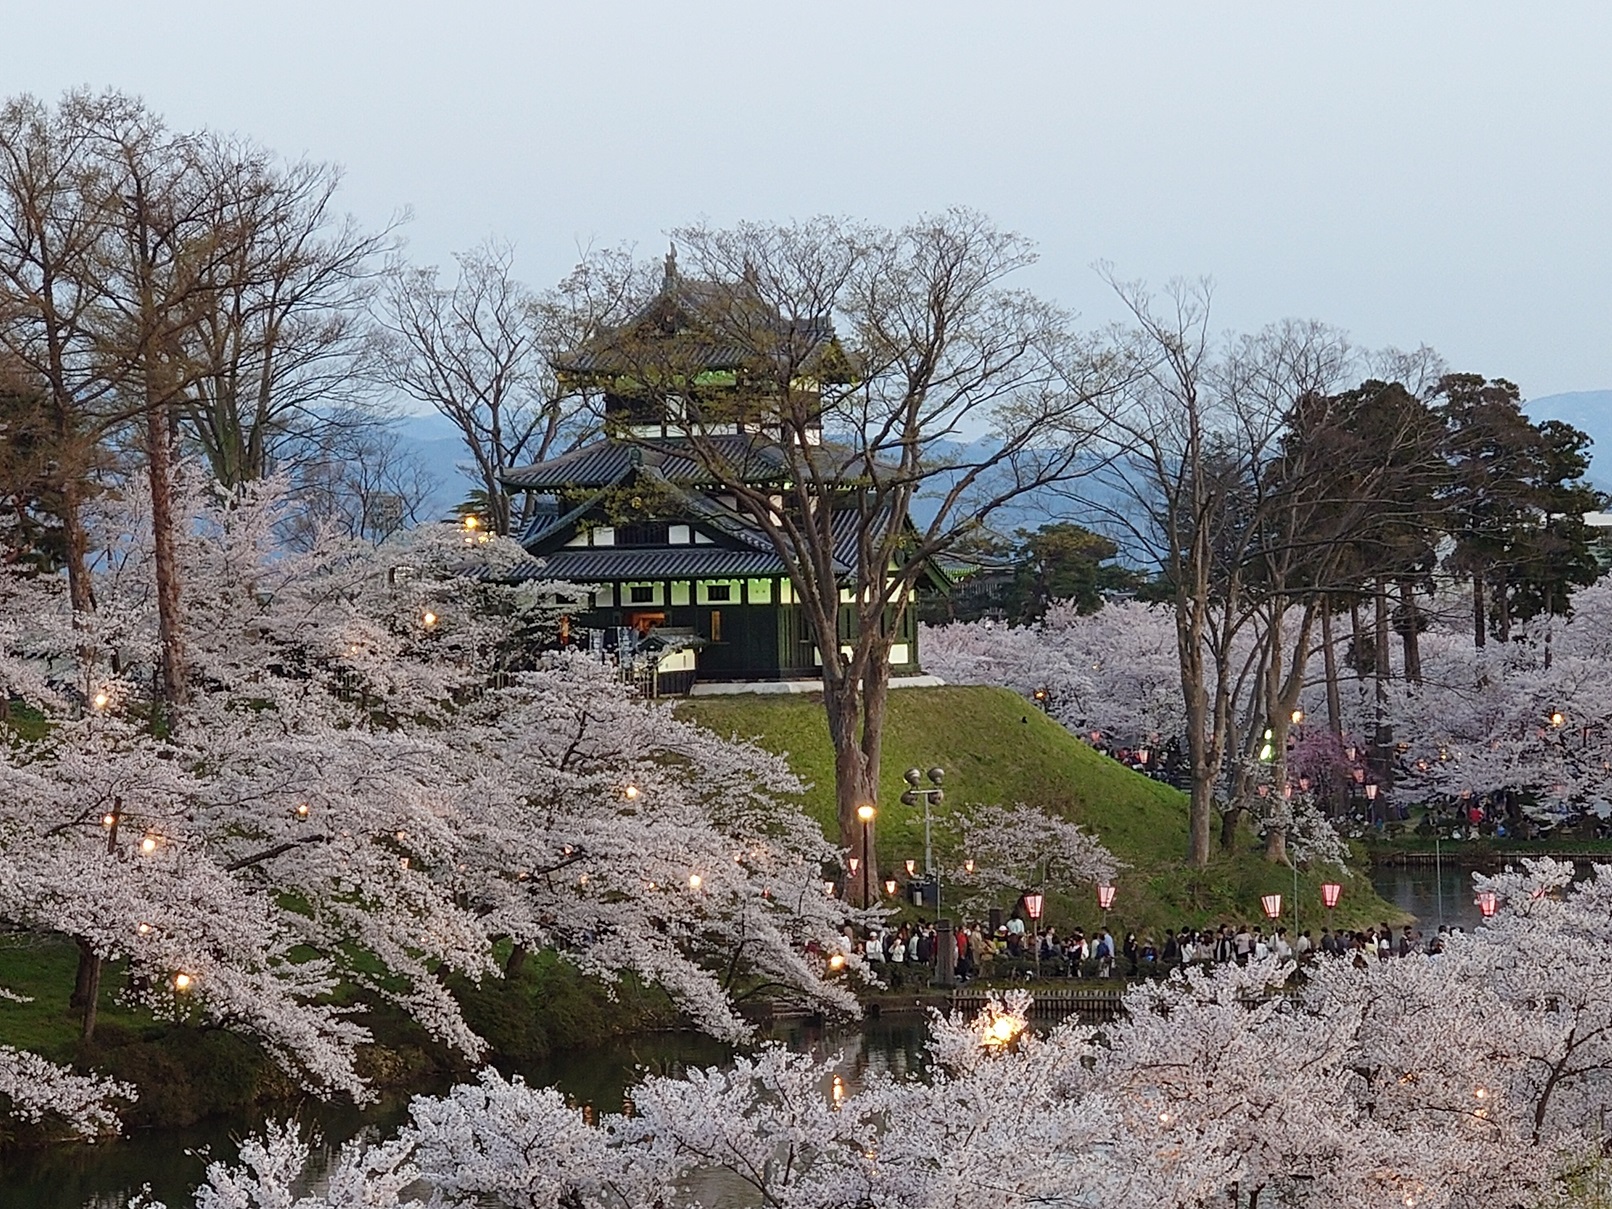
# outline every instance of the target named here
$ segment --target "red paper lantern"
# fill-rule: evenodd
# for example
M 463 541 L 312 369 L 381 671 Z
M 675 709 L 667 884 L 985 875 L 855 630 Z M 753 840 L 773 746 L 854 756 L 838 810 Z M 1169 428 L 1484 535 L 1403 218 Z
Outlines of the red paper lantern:
M 1031 919 L 1038 921 L 1041 916 L 1044 903 L 1044 896 L 1038 892 L 1028 892 L 1023 897 L 1025 908 Z
M 1476 896 L 1476 903 L 1485 919 L 1494 916 L 1498 907 L 1498 899 L 1496 893 L 1492 891 L 1481 891 Z
M 1281 916 L 1282 902 L 1282 894 L 1276 893 L 1262 896 L 1261 902 L 1264 912 L 1269 919 L 1274 920 Z
M 1336 907 L 1341 894 L 1341 885 L 1337 883 L 1324 883 L 1321 887 L 1323 902 L 1326 908 L 1331 909 Z
M 1105 911 L 1112 909 L 1116 893 L 1116 887 L 1110 884 L 1104 884 L 1097 887 L 1098 906 Z

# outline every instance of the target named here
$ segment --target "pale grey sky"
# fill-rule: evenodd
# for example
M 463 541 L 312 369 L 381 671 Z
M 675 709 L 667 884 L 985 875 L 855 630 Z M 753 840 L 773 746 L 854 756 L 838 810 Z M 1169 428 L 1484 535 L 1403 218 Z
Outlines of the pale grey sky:
M 1433 344 L 1458 368 L 1515 378 L 1529 396 L 1612 386 L 1612 229 L 1606 201 L 1612 180 L 1612 7 L 1597 3 L 942 3 L 552 3 L 142 0 L 9 1 L 0 46 L 0 91 L 53 95 L 79 84 L 136 91 L 177 126 L 236 129 L 280 150 L 345 164 L 347 206 L 369 222 L 412 206 L 408 235 L 415 258 L 436 262 L 492 233 L 515 241 L 522 275 L 538 286 L 559 278 L 583 244 L 631 241 L 658 255 L 666 228 L 702 214 L 718 221 L 837 213 L 894 223 L 927 209 L 968 203 L 1039 240 L 1044 258 L 1028 283 L 1100 322 L 1113 308 L 1089 265 L 1106 258 L 1128 277 L 1213 276 L 1221 325 L 1246 328 L 1289 315 L 1327 319 L 1369 344 Z

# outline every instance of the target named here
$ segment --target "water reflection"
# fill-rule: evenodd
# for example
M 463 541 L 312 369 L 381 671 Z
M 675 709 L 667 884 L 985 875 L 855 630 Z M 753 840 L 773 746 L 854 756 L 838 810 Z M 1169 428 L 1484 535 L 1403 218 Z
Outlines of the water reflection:
M 1472 870 L 1446 864 L 1440 869 L 1432 865 L 1408 866 L 1378 866 L 1371 871 L 1371 882 L 1378 895 L 1402 910 L 1416 917 L 1418 927 L 1425 933 L 1433 933 L 1441 923 L 1470 930 L 1482 923 L 1482 917 L 1474 901 Z
M 144 1131 L 117 1141 L 0 1156 L 0 1209 L 123 1209 L 129 1198 L 148 1186 L 153 1197 L 174 1209 L 187 1208 L 209 1160 L 235 1161 L 242 1138 L 262 1126 L 262 1113 L 211 1122 L 194 1128 Z M 591 1118 L 622 1111 L 630 1087 L 648 1075 L 678 1076 L 691 1069 L 725 1064 L 734 1056 L 732 1047 L 696 1034 L 646 1034 L 597 1050 L 572 1050 L 519 1072 L 531 1083 L 555 1086 Z M 795 1050 L 819 1057 L 840 1056 L 836 1070 L 847 1095 L 859 1090 L 871 1076 L 886 1074 L 897 1079 L 921 1074 L 925 1060 L 926 1018 L 915 1014 L 869 1020 L 861 1031 L 829 1030 L 802 1022 L 779 1027 L 770 1035 Z M 407 1116 L 407 1095 L 393 1095 L 364 1110 L 312 1102 L 287 1114 L 321 1133 L 327 1162 L 342 1142 L 363 1135 L 380 1138 L 394 1130 Z M 723 1198 L 735 1205 L 746 1203 L 736 1190 Z

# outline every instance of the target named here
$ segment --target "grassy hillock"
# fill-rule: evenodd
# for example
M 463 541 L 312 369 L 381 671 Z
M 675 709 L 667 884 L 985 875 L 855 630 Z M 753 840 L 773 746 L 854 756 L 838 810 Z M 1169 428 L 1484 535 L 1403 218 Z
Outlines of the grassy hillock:
M 923 811 L 900 805 L 904 769 L 939 765 L 946 770 L 946 804 L 934 814 L 936 855 L 953 868 L 962 858 L 949 810 L 960 803 L 1027 803 L 1081 823 L 1126 863 L 1111 925 L 1141 931 L 1170 925 L 1258 919 L 1260 895 L 1280 891 L 1289 909 L 1294 874 L 1253 851 L 1253 836 L 1244 836 L 1243 851 L 1218 858 L 1205 870 L 1187 867 L 1187 797 L 1175 789 L 1137 774 L 1094 750 L 1009 689 L 975 686 L 900 689 L 891 693 L 881 769 L 879 835 L 883 870 L 923 856 Z M 818 695 L 698 697 L 678 705 L 679 714 L 725 736 L 736 735 L 787 757 L 794 771 L 810 785 L 802 806 L 833 835 L 834 828 L 833 758 L 824 711 Z M 1348 878 L 1339 923 L 1397 922 L 1401 915 L 1375 895 L 1364 877 Z M 1089 890 L 1051 902 L 1047 918 L 1054 924 L 1092 926 L 1100 915 Z M 1300 875 L 1301 927 L 1319 927 L 1321 870 L 1307 870 Z

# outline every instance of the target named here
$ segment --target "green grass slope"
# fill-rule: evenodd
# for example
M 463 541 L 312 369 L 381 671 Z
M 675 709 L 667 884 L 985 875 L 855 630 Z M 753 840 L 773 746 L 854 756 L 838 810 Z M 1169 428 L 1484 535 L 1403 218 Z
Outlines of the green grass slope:
M 1290 908 L 1293 872 L 1247 850 L 1218 858 L 1204 871 L 1187 867 L 1187 797 L 1175 789 L 1132 772 L 1093 749 L 1009 689 L 978 686 L 899 689 L 890 694 L 879 797 L 882 870 L 923 857 L 923 811 L 901 805 L 904 769 L 944 767 L 947 802 L 934 814 L 936 856 L 954 867 L 963 858 L 950 817 L 952 806 L 967 803 L 1027 803 L 1081 823 L 1126 863 L 1112 925 L 1141 930 L 1172 924 L 1203 924 L 1258 919 L 1260 895 L 1279 891 Z M 739 736 L 787 757 L 794 771 L 811 786 L 802 799 L 805 810 L 834 834 L 833 758 L 823 706 L 818 695 L 693 698 L 678 705 L 679 714 L 725 736 Z M 1375 895 L 1363 876 L 1349 879 L 1338 923 L 1396 921 L 1400 915 Z M 1099 915 L 1089 890 L 1052 902 L 1051 923 L 1093 925 Z M 1300 874 L 1300 926 L 1320 928 L 1320 870 Z

